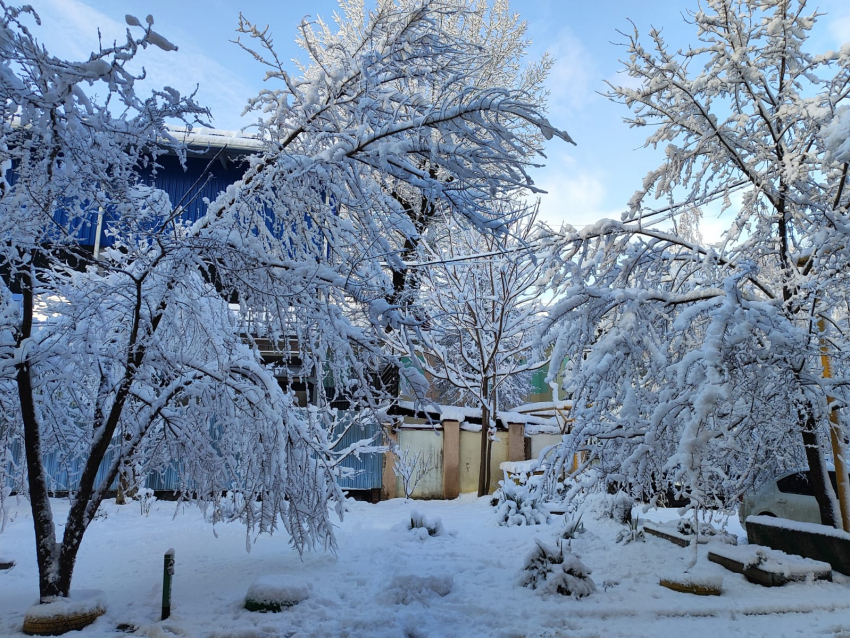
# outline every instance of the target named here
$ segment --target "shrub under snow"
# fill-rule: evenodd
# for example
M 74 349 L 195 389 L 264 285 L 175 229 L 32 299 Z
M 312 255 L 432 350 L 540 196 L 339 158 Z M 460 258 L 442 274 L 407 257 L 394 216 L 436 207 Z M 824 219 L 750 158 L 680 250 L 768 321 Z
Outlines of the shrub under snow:
M 525 485 L 519 486 L 509 480 L 500 481 L 501 489 L 497 492 L 498 500 L 495 507 L 499 524 L 504 526 L 525 525 L 539 525 L 549 523 L 550 514 L 541 501 L 541 493 L 532 485 Z
M 261 576 L 250 585 L 246 597 L 245 608 L 251 611 L 259 611 L 278 612 L 306 600 L 310 594 L 310 584 L 288 575 L 278 574 Z
M 536 546 L 530 551 L 525 560 L 525 566 L 521 581 L 521 585 L 535 589 L 540 589 L 551 594 L 558 594 L 580 598 L 587 596 L 596 591 L 595 583 L 590 576 L 591 570 L 587 568 L 577 555 L 573 554 L 569 546 L 553 547 L 535 538 Z
M 632 509 L 635 503 L 633 498 L 624 492 L 619 492 L 607 502 L 607 514 L 616 522 L 622 524 L 630 524 L 632 517 Z
M 566 540 L 571 540 L 577 538 L 578 536 L 586 531 L 584 525 L 581 520 L 583 516 L 579 515 L 576 517 L 570 517 L 565 515 L 564 520 L 564 524 L 559 533 L 559 538 Z
M 439 517 L 432 521 L 416 510 L 412 510 L 410 516 L 410 521 L 408 527 L 409 530 L 417 532 L 422 540 L 428 537 L 443 536 L 448 535 Z
M 445 597 L 451 592 L 453 585 L 453 577 L 449 575 L 433 575 L 425 576 L 413 574 L 396 574 L 391 581 L 388 592 L 394 603 L 406 605 L 415 602 L 427 603 L 429 599 L 436 597 Z

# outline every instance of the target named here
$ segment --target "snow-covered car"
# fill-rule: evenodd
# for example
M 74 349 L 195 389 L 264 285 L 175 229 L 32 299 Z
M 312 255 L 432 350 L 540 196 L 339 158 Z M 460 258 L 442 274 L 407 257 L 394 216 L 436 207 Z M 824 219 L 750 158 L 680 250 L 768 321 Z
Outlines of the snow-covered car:
M 742 525 L 749 515 L 765 515 L 785 518 L 802 522 L 821 523 L 819 507 L 815 498 L 810 478 L 810 474 L 808 470 L 790 472 L 765 483 L 758 490 L 746 492 L 743 496 L 737 512 Z M 828 473 L 834 489 L 836 488 L 836 476 L 833 470 Z

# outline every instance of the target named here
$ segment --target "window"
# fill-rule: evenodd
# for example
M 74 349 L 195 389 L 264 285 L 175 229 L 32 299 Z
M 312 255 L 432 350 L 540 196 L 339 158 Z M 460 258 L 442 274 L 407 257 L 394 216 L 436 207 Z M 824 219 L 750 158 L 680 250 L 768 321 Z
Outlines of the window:
M 783 478 L 777 481 L 777 487 L 781 493 L 785 493 L 809 496 L 814 496 L 814 494 L 808 472 L 801 472 Z
M 806 471 L 783 478 L 777 481 L 777 487 L 780 492 L 808 496 L 814 496 L 813 488 L 810 479 L 810 472 Z M 829 476 L 833 489 L 837 492 L 837 488 L 836 473 L 833 471 L 829 471 Z

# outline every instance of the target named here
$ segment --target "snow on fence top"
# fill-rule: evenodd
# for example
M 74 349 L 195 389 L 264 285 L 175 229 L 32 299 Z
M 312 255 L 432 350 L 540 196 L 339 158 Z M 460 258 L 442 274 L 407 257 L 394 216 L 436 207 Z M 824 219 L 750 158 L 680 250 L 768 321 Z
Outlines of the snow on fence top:
M 446 420 L 460 421 L 464 430 L 481 431 L 481 409 L 477 408 L 427 403 L 415 403 L 411 401 L 399 401 L 396 406 L 390 409 L 390 414 L 401 416 L 429 419 L 437 425 Z M 559 427 L 554 417 L 546 418 L 514 411 L 499 411 L 497 415 L 497 427 L 501 429 L 507 429 L 510 422 L 526 425 L 526 433 L 531 434 L 546 432 L 560 432 Z M 401 424 L 402 428 L 422 428 L 422 424 Z

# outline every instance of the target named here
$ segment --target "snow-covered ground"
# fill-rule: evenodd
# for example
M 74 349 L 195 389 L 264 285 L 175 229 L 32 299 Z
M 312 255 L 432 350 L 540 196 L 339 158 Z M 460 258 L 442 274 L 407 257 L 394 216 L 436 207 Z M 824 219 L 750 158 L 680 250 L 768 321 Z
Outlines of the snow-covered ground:
M 553 544 L 563 517 L 541 527 L 499 527 L 487 500 L 464 496 L 454 501 L 406 502 L 400 499 L 374 505 L 350 501 L 348 514 L 338 528 L 338 555 L 319 553 L 299 557 L 283 536 L 258 537 L 247 554 L 244 528 L 235 524 L 210 527 L 196 508 L 158 501 L 145 518 L 136 505 L 118 507 L 110 502 L 102 507 L 105 515 L 93 523 L 83 542 L 74 580 L 75 589 L 104 589 L 109 611 L 78 636 L 115 636 L 118 624 L 136 625 L 135 635 L 157 637 L 269 638 L 274 636 L 407 637 L 545 637 L 690 636 L 850 636 L 850 580 L 836 573 L 836 582 L 796 583 L 773 589 L 762 588 L 705 560 L 706 546 L 700 546 L 700 574 L 723 576 L 723 595 L 703 598 L 660 588 L 658 576 L 684 571 L 691 553 L 656 537 L 624 546 L 613 543 L 621 526 L 587 512 L 583 518 L 587 531 L 571 544 L 592 572 L 598 591 L 581 600 L 541 594 L 518 585 L 524 557 L 537 538 Z M 13 509 L 5 531 L 0 536 L 0 553 L 18 561 L 12 570 L 0 573 L 0 637 L 20 635 L 25 610 L 37 600 L 37 577 L 31 520 L 27 504 L 22 501 Z M 294 583 L 308 583 L 310 598 L 277 614 L 244 611 L 244 596 L 254 579 L 269 575 L 291 575 Z M 159 622 L 163 553 L 172 546 L 177 551 L 171 619 Z M 439 517 L 450 534 L 425 539 L 402 528 L 414 509 L 431 519 Z M 640 514 L 645 520 L 669 520 L 677 515 L 672 509 Z M 64 517 L 67 505 L 56 500 L 57 519 Z M 736 519 L 731 520 L 729 530 L 742 535 Z

